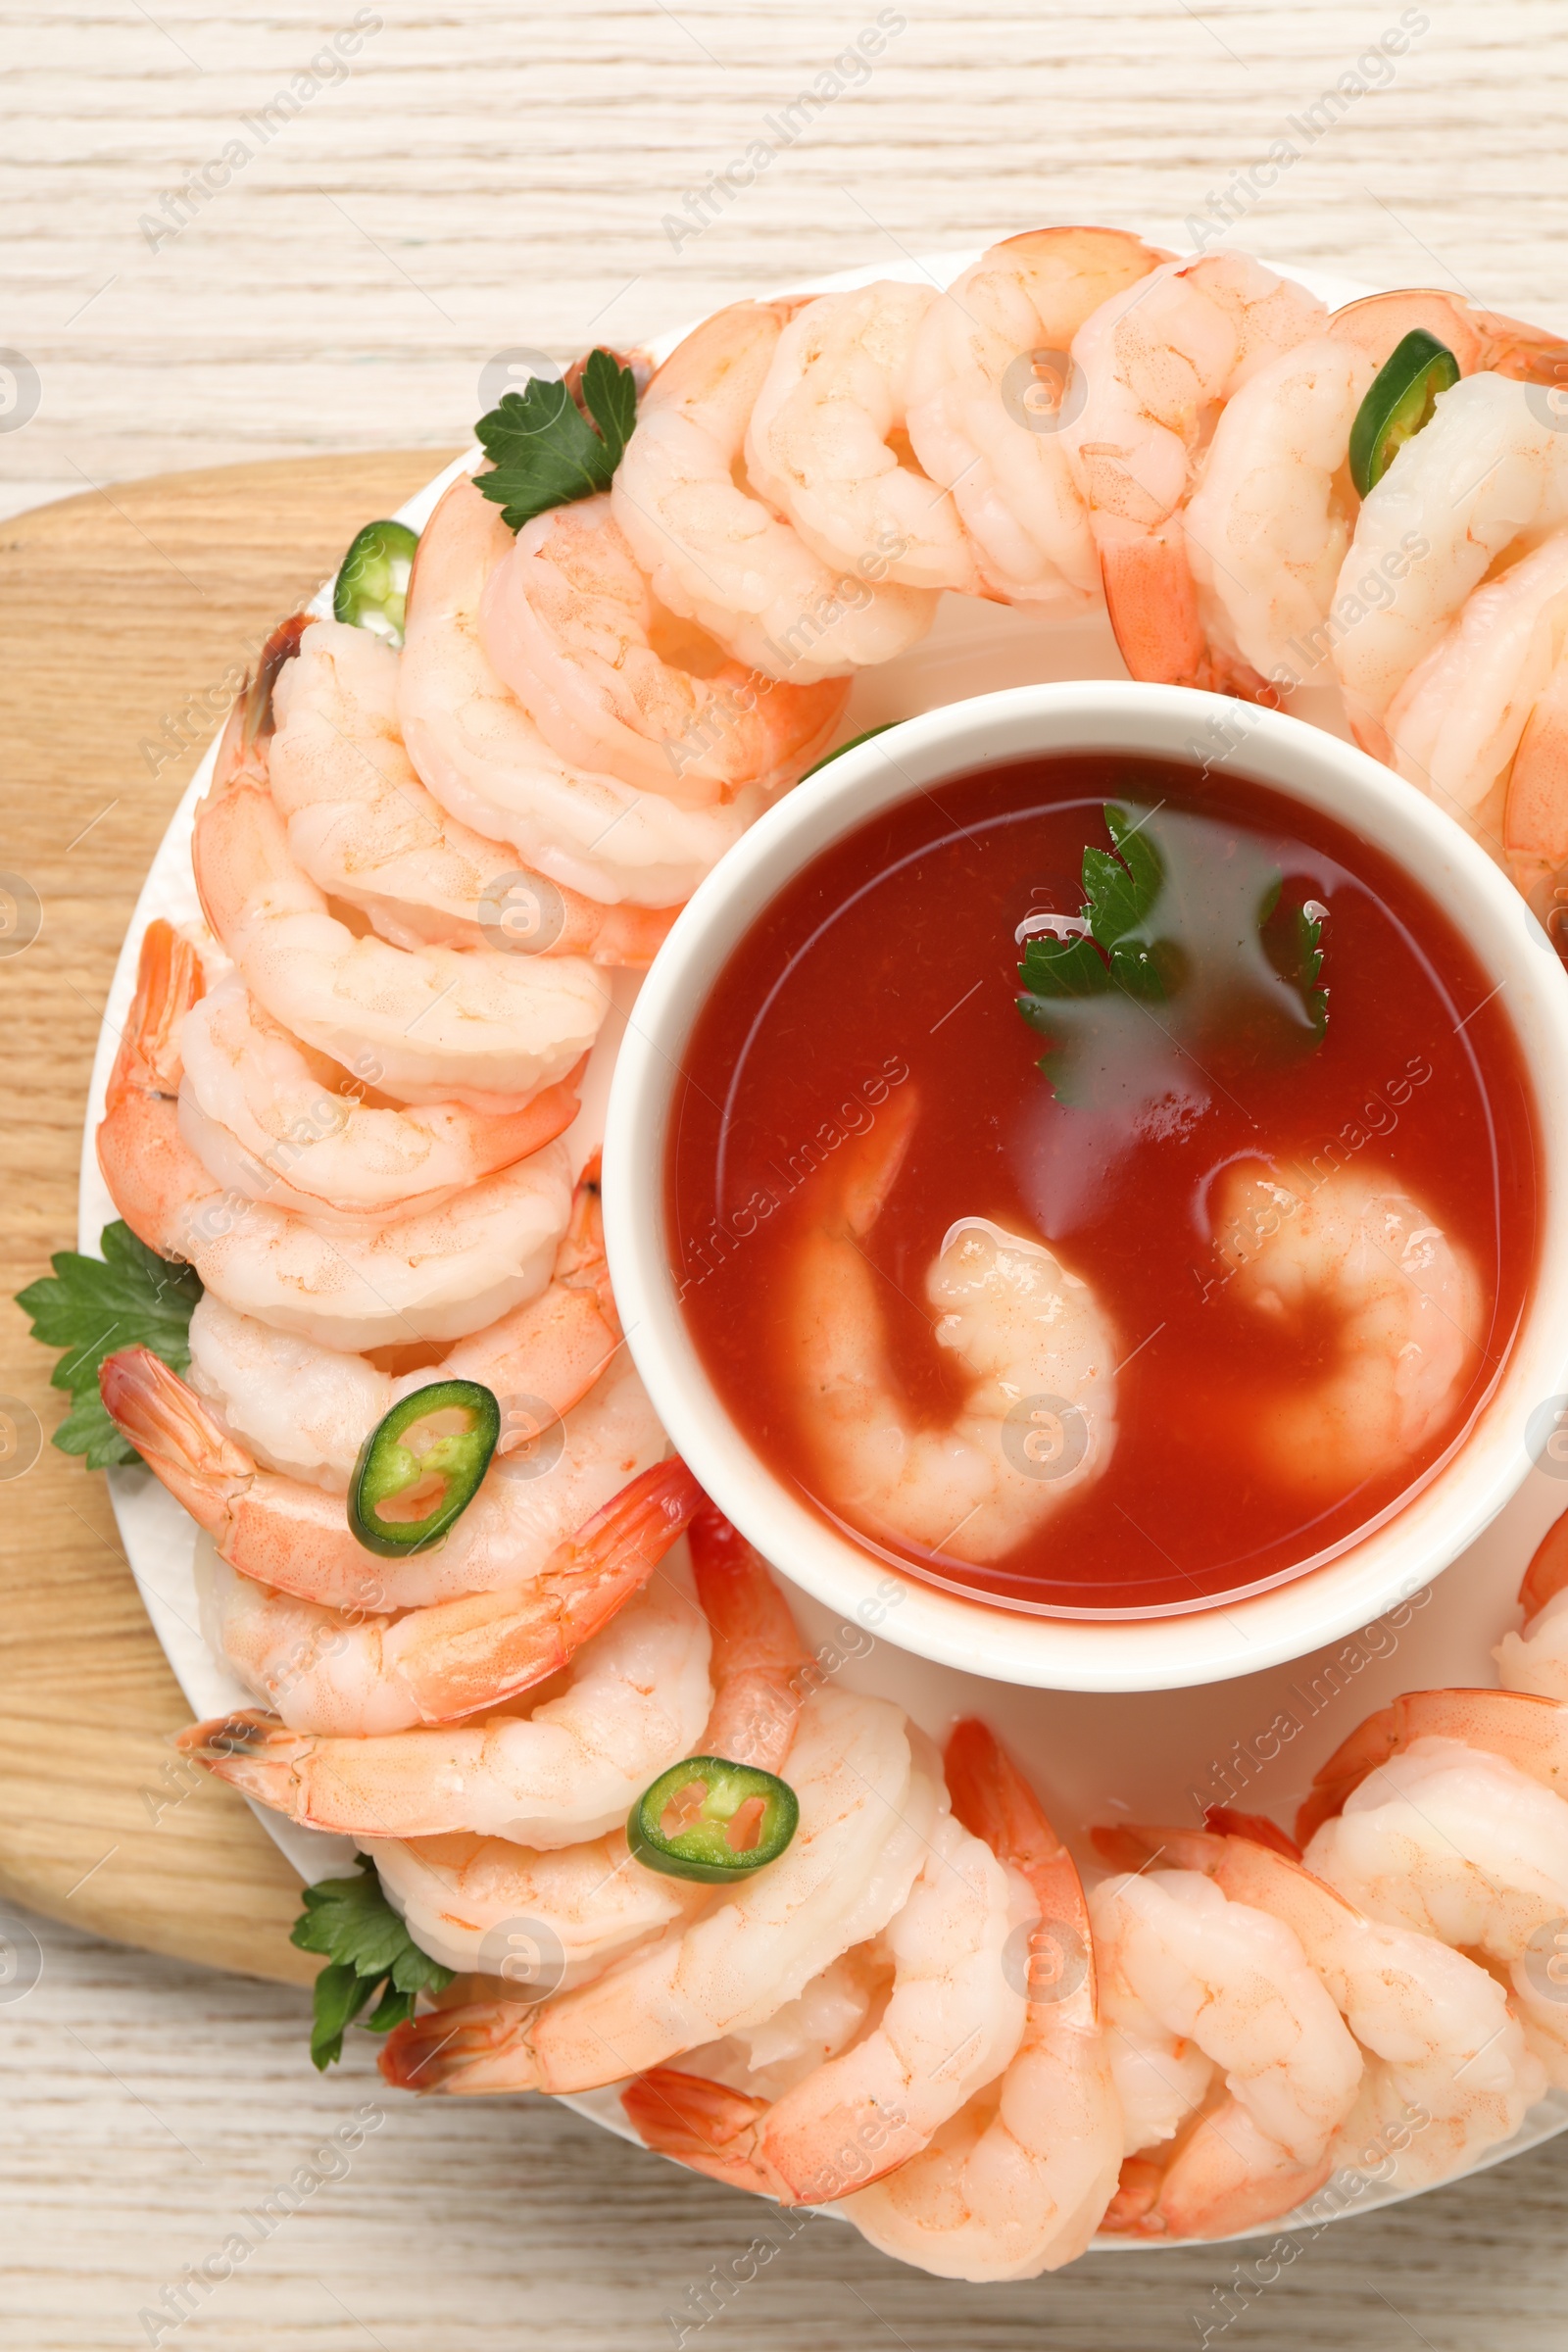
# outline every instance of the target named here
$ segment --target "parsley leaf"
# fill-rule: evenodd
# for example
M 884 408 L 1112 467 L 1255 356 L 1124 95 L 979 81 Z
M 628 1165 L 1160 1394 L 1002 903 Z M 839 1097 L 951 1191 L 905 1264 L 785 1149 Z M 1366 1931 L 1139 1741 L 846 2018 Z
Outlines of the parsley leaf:
M 1125 808 L 1109 805 L 1103 813 L 1114 851 L 1085 847 L 1082 869 L 1085 903 L 1073 927 L 1088 925 L 1071 937 L 1032 937 L 1026 943 L 1019 974 L 1027 998 L 1082 998 L 1102 994 L 1114 987 L 1145 1002 L 1160 1002 L 1168 995 L 1168 956 L 1162 959 L 1148 926 L 1165 885 L 1165 868 L 1158 850 Z M 1034 1018 L 1026 1004 L 1019 1004 L 1026 1019 Z
M 1018 1012 L 1049 1044 L 1039 1063 L 1059 1101 L 1084 1108 L 1197 1100 L 1198 1075 L 1290 1061 L 1323 1042 L 1328 1018 L 1328 990 L 1321 985 L 1323 906 L 1284 902 L 1284 877 L 1260 846 L 1242 843 L 1219 821 L 1165 808 L 1108 804 L 1102 812 L 1112 848 L 1085 847 L 1081 867 L 1085 900 L 1079 915 L 1041 917 L 1045 934 L 1027 938 L 1019 967 Z
M 369 2032 L 384 2033 L 413 2014 L 419 1990 L 439 1991 L 452 1982 L 455 1973 L 420 1950 L 383 1893 L 372 1857 L 357 1855 L 362 1878 L 324 1881 L 302 1890 L 305 1909 L 291 1932 L 291 1941 L 300 1948 L 325 1955 L 329 1963 L 315 1980 L 311 2056 L 318 2072 L 341 2058 L 344 2033 L 378 1992 L 377 2006 L 362 2023 Z
M 591 352 L 582 369 L 582 394 L 593 422 L 583 416 L 564 381 L 534 377 L 522 392 L 509 391 L 474 428 L 492 466 L 473 479 L 484 496 L 503 507 L 503 521 L 515 532 L 537 514 L 607 489 L 634 426 L 637 395 L 634 374 L 602 348 Z
M 32 1320 L 32 1336 L 42 1345 L 67 1350 L 51 1375 L 53 1386 L 71 1392 L 72 1409 L 51 1441 L 61 1451 L 84 1454 L 88 1469 L 137 1461 L 140 1457 L 108 1417 L 98 1393 L 98 1370 L 105 1357 L 130 1346 L 143 1345 L 178 1372 L 189 1363 L 188 1326 L 203 1286 L 193 1268 L 163 1259 L 120 1221 L 105 1227 L 101 1237 L 102 1259 L 65 1250 L 52 1256 L 53 1277 L 40 1279 L 17 1294 L 17 1302 Z

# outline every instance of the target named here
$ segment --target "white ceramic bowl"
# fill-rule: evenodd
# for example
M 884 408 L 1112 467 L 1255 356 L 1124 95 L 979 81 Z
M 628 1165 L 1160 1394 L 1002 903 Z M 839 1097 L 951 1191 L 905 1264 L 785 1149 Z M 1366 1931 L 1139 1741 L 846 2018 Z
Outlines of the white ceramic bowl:
M 1218 1680 L 1283 1663 L 1365 1625 L 1445 1569 L 1510 1499 L 1530 1468 L 1527 1428 L 1539 1451 L 1543 1405 L 1568 1388 L 1568 978 L 1544 934 L 1497 867 L 1426 798 L 1354 748 L 1284 715 L 1177 688 L 1097 681 L 1025 687 L 941 708 L 839 758 L 764 815 L 701 887 L 676 922 L 639 996 L 616 1065 L 605 1137 L 605 1214 L 611 1270 L 631 1351 L 675 1446 L 718 1504 L 784 1574 L 824 1602 L 874 1623 L 897 1644 L 953 1667 L 1013 1683 L 1069 1690 L 1154 1690 Z M 1434 1479 L 1387 1521 L 1325 1565 L 1266 1592 L 1184 1614 L 1092 1621 L 1028 1614 L 952 1595 L 909 1576 L 890 1589 L 887 1561 L 827 1525 L 773 1474 L 732 1423 L 696 1352 L 677 1301 L 664 1230 L 662 1176 L 670 1097 L 694 1020 L 726 958 L 762 908 L 799 868 L 879 809 L 944 778 L 1041 753 L 1116 752 L 1216 764 L 1281 789 L 1387 852 L 1453 919 L 1505 998 L 1537 1096 L 1544 1218 L 1536 1285 L 1509 1361 L 1468 1438 Z

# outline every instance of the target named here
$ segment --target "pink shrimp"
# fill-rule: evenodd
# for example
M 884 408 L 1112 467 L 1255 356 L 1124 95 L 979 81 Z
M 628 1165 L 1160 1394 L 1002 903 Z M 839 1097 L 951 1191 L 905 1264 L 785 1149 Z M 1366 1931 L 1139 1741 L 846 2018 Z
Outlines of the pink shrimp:
M 503 1118 L 504 1150 L 525 1153 L 454 1198 L 405 1216 L 383 1212 L 365 1230 L 320 1231 L 307 1219 L 226 1188 L 191 1150 L 181 1132 L 177 1100 L 183 1078 L 179 1047 L 185 1016 L 203 996 L 203 976 L 197 952 L 161 920 L 144 937 L 137 991 L 111 1077 L 96 1142 L 100 1167 L 120 1213 L 140 1239 L 164 1257 L 189 1260 L 224 1305 L 346 1351 L 459 1337 L 483 1328 L 540 1290 L 569 1208 L 564 1157 L 554 1141 L 576 1113 L 576 1076 Z M 477 1115 L 453 1105 L 454 1134 Z
M 694 624 L 664 653 L 649 587 L 612 514 L 608 495 L 552 510 L 528 522 L 489 578 L 481 608 L 481 631 L 489 658 L 558 755 L 695 808 L 727 803 L 749 787 L 765 795 L 793 782 L 827 744 L 844 709 L 849 684 L 842 676 L 800 685 L 777 681 L 729 658 Z
M 1277 692 L 1247 663 L 1208 643 L 1185 543 L 1182 513 L 1206 423 L 1216 408 L 1275 358 L 1322 331 L 1327 313 L 1304 289 L 1240 254 L 1215 252 L 1195 261 L 1169 262 L 1100 305 L 1074 338 L 1071 355 L 1087 385 L 1083 406 L 1062 433 L 1087 499 L 1110 615 L 1120 648 L 1134 678 L 1224 690 L 1254 699 L 1277 700 Z
M 1568 1704 L 1544 1695 L 1481 1689 L 1444 1689 L 1405 1693 L 1365 1720 L 1316 1772 L 1312 1789 L 1298 1812 L 1297 1837 L 1305 1847 L 1320 1825 L 1342 1813 L 1347 1798 L 1380 1766 L 1424 1739 L 1442 1739 L 1472 1746 L 1504 1761 L 1559 1796 L 1568 1797 Z
M 1468 2166 L 1487 2148 L 1509 2138 L 1545 2084 L 1500 1984 L 1475 1961 L 1426 1934 L 1369 1918 L 1294 1856 L 1245 1836 L 1118 1826 L 1095 1833 L 1096 1845 L 1115 1867 L 1142 1871 L 1157 1865 L 1201 1873 L 1231 1901 L 1266 1913 L 1291 1931 L 1365 2054 L 1361 2091 L 1331 2144 L 1330 2157 L 1353 2170 L 1377 2168 L 1407 2185 L 1425 2185 Z M 1145 2231 L 1163 2225 L 1166 2168 L 1155 2160 L 1159 2186 L 1135 2219 Z M 1147 2154 L 1129 2160 L 1140 2172 L 1125 2183 L 1132 2196 L 1148 2185 Z
M 585 1984 L 635 1945 L 705 1907 L 710 1888 L 650 1871 L 631 1856 L 619 1826 L 594 1841 L 532 1853 L 508 1840 L 458 1832 L 436 1838 L 363 1839 L 420 1947 L 456 1970 L 497 1973 L 489 1936 L 526 1920 L 536 1940 L 563 1955 L 563 1976 L 545 1991 Z M 710 1503 L 704 1502 L 687 1530 L 695 1584 L 711 1636 L 712 1709 L 697 1742 L 701 1751 L 776 1773 L 785 1767 L 803 1696 L 819 1676 L 803 1650 L 791 1614 L 764 1562 Z M 472 1986 L 465 1999 L 443 1996 L 442 2009 L 468 2005 L 496 1987 Z M 520 1980 L 503 1957 L 499 1973 L 511 1988 Z

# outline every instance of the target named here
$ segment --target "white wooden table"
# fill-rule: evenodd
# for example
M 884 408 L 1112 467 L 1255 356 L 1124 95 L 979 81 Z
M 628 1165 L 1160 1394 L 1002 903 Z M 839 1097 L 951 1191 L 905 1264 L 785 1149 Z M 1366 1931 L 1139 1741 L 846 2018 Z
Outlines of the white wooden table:
M 1401 14 L 1410 44 L 1393 64 L 1356 65 L 1402 18 L 1398 5 L 1210 6 L 1174 0 L 908 0 L 881 13 L 884 47 L 838 68 L 841 95 L 787 112 L 879 19 L 875 7 L 433 0 L 220 10 L 199 0 L 0 6 L 12 118 L 0 162 L 9 248 L 0 378 L 0 513 L 146 472 L 270 454 L 460 441 L 477 412 L 480 368 L 505 350 L 628 340 L 763 283 L 1066 219 L 1104 220 L 1179 235 L 1285 139 L 1298 150 L 1235 232 L 1252 251 L 1386 281 L 1444 283 L 1568 330 L 1562 241 L 1568 84 L 1559 0 L 1430 0 Z M 900 2271 L 823 2220 L 743 2285 L 724 2281 L 754 2236 L 746 2201 L 637 2154 L 542 2103 L 383 2103 L 364 2044 L 324 2082 L 304 2060 L 304 1995 L 120 1950 L 39 1922 L 44 1974 L 24 2001 L 1 2004 L 0 2345 L 27 2352 L 163 2343 L 431 2352 L 698 2342 L 755 2347 L 1094 2345 L 1098 2352 L 1210 2344 L 1556 2352 L 1568 2300 L 1568 2147 L 1553 2145 L 1472 2183 L 1325 2232 L 1276 2283 L 1232 2294 L 1236 2251 L 1095 2257 L 1053 2281 L 961 2291 Z M 348 2163 L 269 2234 L 243 2220 L 368 2101 L 378 2120 Z M 173 2327 L 140 2317 L 237 2231 L 264 2238 Z M 699 192 L 762 140 L 776 152 L 724 201 Z M 202 197 L 161 202 L 217 160 Z

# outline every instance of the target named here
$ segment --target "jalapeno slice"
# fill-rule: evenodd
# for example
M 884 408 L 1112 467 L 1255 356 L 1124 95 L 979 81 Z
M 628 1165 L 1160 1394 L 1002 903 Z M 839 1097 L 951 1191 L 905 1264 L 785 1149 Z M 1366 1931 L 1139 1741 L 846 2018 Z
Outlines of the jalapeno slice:
M 1427 330 L 1418 328 L 1405 335 L 1380 369 L 1356 414 L 1349 437 L 1348 459 L 1351 477 L 1358 494 L 1364 498 L 1387 471 L 1403 445 L 1430 420 L 1437 396 L 1459 381 L 1461 371 L 1454 354 Z
M 732 1884 L 778 1860 L 794 1837 L 799 1819 L 798 1799 L 788 1784 L 770 1773 L 712 1755 L 684 1759 L 658 1778 L 633 1807 L 626 1826 L 630 1850 L 645 1866 L 667 1875 L 708 1884 Z
M 494 1453 L 500 1433 L 500 1407 L 493 1392 L 467 1380 L 449 1380 L 422 1387 L 398 1402 L 380 1421 L 360 1450 L 348 1494 L 348 1523 L 359 1544 L 381 1556 L 400 1556 L 424 1550 L 439 1543 L 474 1495 Z
M 385 518 L 368 524 L 354 537 L 338 572 L 333 589 L 333 613 L 337 620 L 368 629 L 399 648 L 403 641 L 406 594 L 418 535 L 402 523 Z

